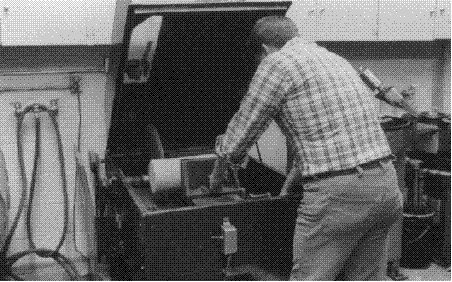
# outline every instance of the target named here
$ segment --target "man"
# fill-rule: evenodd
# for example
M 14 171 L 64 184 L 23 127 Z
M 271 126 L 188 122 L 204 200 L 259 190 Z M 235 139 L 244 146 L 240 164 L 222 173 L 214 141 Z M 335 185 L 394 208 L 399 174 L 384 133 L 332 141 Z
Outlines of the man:
M 402 200 L 395 171 L 391 161 L 393 157 L 382 129 L 377 118 L 377 111 L 372 95 L 361 81 L 353 67 L 344 59 L 313 43 L 308 44 L 301 39 L 296 26 L 289 18 L 272 16 L 258 20 L 253 29 L 253 34 L 265 53 L 238 111 L 229 123 L 226 133 L 216 138 L 216 150 L 219 160 L 211 176 L 211 189 L 220 185 L 227 175 L 228 167 L 237 167 L 243 163 L 249 150 L 253 144 L 267 128 L 272 119 L 278 122 L 288 141 L 295 149 L 295 162 L 289 173 L 283 188 L 282 194 L 303 192 L 303 198 L 299 206 L 293 245 L 293 267 L 290 280 L 334 280 L 340 278 L 348 280 L 386 280 L 385 240 L 389 229 L 402 214 Z

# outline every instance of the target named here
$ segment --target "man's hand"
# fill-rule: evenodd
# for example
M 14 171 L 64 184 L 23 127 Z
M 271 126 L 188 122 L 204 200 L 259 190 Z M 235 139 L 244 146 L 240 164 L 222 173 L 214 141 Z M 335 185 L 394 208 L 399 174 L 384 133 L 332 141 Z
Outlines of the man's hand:
M 301 175 L 299 169 L 295 166 L 294 166 L 287 175 L 279 196 L 281 196 L 294 195 L 299 193 L 303 193 L 303 191 L 296 191 L 293 189 L 299 189 L 299 188 L 302 184 L 300 183 Z
M 209 177 L 210 189 L 211 192 L 220 192 L 220 190 L 227 180 L 228 178 L 229 165 L 226 160 L 219 158 L 218 158 L 215 163 L 214 169 L 213 170 Z

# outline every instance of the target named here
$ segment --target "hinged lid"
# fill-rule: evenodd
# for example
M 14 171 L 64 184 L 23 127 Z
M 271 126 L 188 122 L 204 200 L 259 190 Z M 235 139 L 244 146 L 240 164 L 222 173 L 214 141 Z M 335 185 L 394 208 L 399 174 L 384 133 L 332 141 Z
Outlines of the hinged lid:
M 112 153 L 126 154 L 152 150 L 153 144 L 149 144 L 146 129 L 149 123 L 153 124 L 159 133 L 165 151 L 181 150 L 193 147 L 201 147 L 214 148 L 215 137 L 225 131 L 229 120 L 238 109 L 241 100 L 257 67 L 255 56 L 256 52 L 261 46 L 248 41 L 251 30 L 257 20 L 268 15 L 285 15 L 291 1 L 274 2 L 238 2 L 199 4 L 136 5 L 129 6 L 126 20 L 121 61 L 118 67 L 119 74 L 117 82 L 107 149 Z

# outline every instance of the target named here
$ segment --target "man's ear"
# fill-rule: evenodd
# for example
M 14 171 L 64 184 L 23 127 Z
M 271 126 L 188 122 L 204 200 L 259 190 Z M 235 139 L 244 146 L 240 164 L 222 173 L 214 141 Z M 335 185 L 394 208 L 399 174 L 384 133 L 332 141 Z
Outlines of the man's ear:
M 266 45 L 263 43 L 262 46 L 267 54 L 269 54 L 270 50 L 270 48 Z

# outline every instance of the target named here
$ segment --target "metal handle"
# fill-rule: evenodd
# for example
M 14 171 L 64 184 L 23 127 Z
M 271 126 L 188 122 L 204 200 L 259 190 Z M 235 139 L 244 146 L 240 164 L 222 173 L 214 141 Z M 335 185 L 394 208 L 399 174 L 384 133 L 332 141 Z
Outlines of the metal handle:
M 435 170 L 431 169 L 423 169 L 421 170 L 422 174 L 438 175 L 446 177 L 450 177 L 451 175 L 451 173 L 446 171 Z
M 271 198 L 271 194 L 269 191 L 268 193 L 260 194 L 251 194 L 251 193 L 249 194 L 250 198 L 258 199 L 261 198 Z

